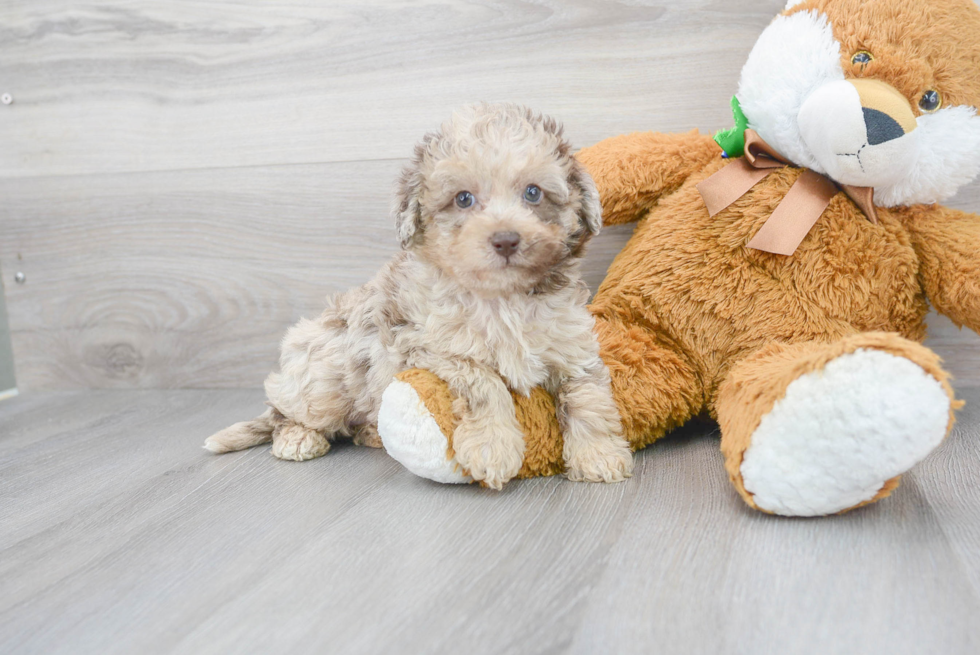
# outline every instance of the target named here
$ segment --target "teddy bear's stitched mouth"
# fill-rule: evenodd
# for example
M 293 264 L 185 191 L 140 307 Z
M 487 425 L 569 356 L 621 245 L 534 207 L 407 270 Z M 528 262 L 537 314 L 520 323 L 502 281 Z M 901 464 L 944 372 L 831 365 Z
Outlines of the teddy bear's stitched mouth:
M 866 172 L 862 161 L 860 156 L 862 151 L 870 145 L 869 143 L 865 143 L 856 152 L 852 153 L 837 153 L 837 157 L 855 157 L 858 163 L 861 168 L 862 172 Z

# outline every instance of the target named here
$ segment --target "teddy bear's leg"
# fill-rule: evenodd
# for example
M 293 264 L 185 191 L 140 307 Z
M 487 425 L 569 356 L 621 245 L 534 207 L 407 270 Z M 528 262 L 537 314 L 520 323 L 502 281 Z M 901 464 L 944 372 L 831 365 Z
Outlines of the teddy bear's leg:
M 609 317 L 597 312 L 595 329 L 600 343 L 602 358 L 609 369 L 613 394 L 620 411 L 624 435 L 634 451 L 645 447 L 701 411 L 704 404 L 704 393 L 702 379 L 691 362 L 687 354 L 672 346 L 655 333 L 635 323 L 627 324 L 616 316 Z
M 447 385 L 434 374 L 421 368 L 402 372 L 384 391 L 378 419 L 378 431 L 388 454 L 410 471 L 418 476 L 444 483 L 468 483 L 473 481 L 456 459 L 450 442 L 457 423 L 452 409 L 453 397 Z
M 731 369 L 719 387 L 715 407 L 721 429 L 726 468 L 735 487 L 749 505 L 764 511 L 789 516 L 811 516 L 832 514 L 873 502 L 890 494 L 898 486 L 898 477 L 931 452 L 950 430 L 957 405 L 937 356 L 925 347 L 890 333 L 860 333 L 831 342 L 772 343 L 741 360 Z
M 596 311 L 596 329 L 603 359 L 609 368 L 613 393 L 621 417 L 625 437 L 634 450 L 644 447 L 701 411 L 705 402 L 701 378 L 685 354 L 670 346 L 652 331 L 634 324 L 628 326 L 614 313 L 611 318 Z M 453 396 L 447 384 L 430 371 L 415 369 L 400 373 L 384 392 L 378 420 L 378 431 L 388 453 L 416 475 L 441 482 L 463 483 L 472 481 L 456 458 L 453 441 L 456 425 L 453 409 Z M 517 478 L 560 474 L 563 469 L 563 439 L 553 400 L 543 389 L 534 389 L 530 397 L 513 396 L 517 417 L 526 441 L 524 464 Z
M 378 419 L 378 431 L 388 454 L 416 475 L 442 483 L 467 483 L 473 481 L 456 458 L 453 439 L 457 423 L 453 410 L 454 397 L 447 384 L 432 372 L 420 368 L 400 372 L 384 392 Z M 526 397 L 516 393 L 512 395 L 518 421 L 526 437 L 525 456 L 518 478 L 559 475 L 564 469 L 563 456 L 563 441 L 553 397 L 541 388 L 536 388 Z

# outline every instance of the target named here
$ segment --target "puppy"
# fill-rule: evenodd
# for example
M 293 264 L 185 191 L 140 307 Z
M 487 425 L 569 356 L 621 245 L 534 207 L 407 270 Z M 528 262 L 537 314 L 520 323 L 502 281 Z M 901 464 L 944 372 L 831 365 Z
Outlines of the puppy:
M 537 385 L 546 388 L 557 400 L 568 477 L 573 480 L 616 482 L 630 476 L 633 458 L 621 432 L 620 418 L 586 304 L 589 291 L 580 276 L 579 263 L 586 242 L 601 229 L 601 208 L 592 178 L 574 158 L 557 122 L 514 105 L 486 104 L 459 109 L 440 130 L 425 137 L 399 180 L 393 213 L 402 250 L 369 284 L 332 298 L 319 319 L 299 321 L 283 338 L 279 372 L 270 374 L 265 384 L 270 409 L 253 421 L 236 424 L 210 437 L 204 446 L 216 454 L 272 441 L 274 456 L 301 461 L 326 454 L 335 436 L 352 436 L 357 444 L 378 447 L 377 419 L 382 393 L 398 372 L 415 367 L 427 369 L 446 381 L 458 399 L 454 407 L 459 421 L 453 439 L 456 458 L 472 477 L 498 490 L 522 467 L 525 443 L 509 390 L 527 394 Z

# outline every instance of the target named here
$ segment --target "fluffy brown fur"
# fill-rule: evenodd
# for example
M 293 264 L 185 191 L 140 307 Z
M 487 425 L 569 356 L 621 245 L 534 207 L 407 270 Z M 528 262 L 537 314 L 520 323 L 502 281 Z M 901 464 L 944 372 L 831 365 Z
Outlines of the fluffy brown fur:
M 913 101 L 925 89 L 941 89 L 945 105 L 977 106 L 977 91 L 980 86 L 980 52 L 976 40 L 980 27 L 980 15 L 973 0 L 808 0 L 792 7 L 787 13 L 816 10 L 827 16 L 842 47 L 842 65 L 850 76 L 885 80 Z M 862 50 L 874 53 L 874 60 L 865 65 L 851 64 L 851 54 Z
M 335 435 L 353 436 L 362 445 L 378 446 L 377 416 L 383 390 L 399 372 L 412 367 L 426 368 L 445 379 L 455 394 L 453 440 L 456 458 L 472 477 L 497 490 L 523 468 L 526 447 L 510 391 L 526 396 L 539 384 L 556 396 L 563 437 L 562 455 L 570 479 L 612 482 L 630 476 L 631 460 L 593 330 L 593 319 L 585 307 L 588 292 L 579 275 L 578 261 L 587 240 L 601 229 L 601 211 L 591 177 L 573 157 L 557 122 L 512 105 L 479 105 L 459 111 L 441 129 L 425 138 L 399 181 L 394 213 L 398 235 L 404 250 L 367 285 L 332 298 L 319 319 L 299 321 L 284 337 L 279 371 L 270 375 L 265 386 L 271 409 L 254 421 L 237 424 L 207 439 L 206 448 L 220 453 L 272 440 L 274 456 L 301 461 L 326 454 Z M 500 235 L 506 235 L 509 250 L 501 250 Z
M 623 412 L 625 432 L 634 448 L 643 447 L 704 409 L 721 420 L 726 464 L 741 495 L 752 504 L 737 474 L 741 455 L 760 418 L 788 385 L 823 354 L 850 352 L 859 344 L 909 357 L 940 381 L 952 397 L 944 372 L 932 352 L 911 342 L 924 339 L 928 296 L 938 310 L 974 330 L 980 329 L 980 217 L 933 205 L 879 209 L 879 225 L 871 224 L 843 193 L 838 194 L 791 259 L 745 248 L 803 171 L 789 167 L 772 174 L 726 210 L 710 219 L 695 186 L 725 165 L 712 138 L 693 132 L 684 135 L 634 134 L 608 140 L 578 154 L 598 183 L 607 225 L 643 219 L 630 242 L 611 267 L 593 305 L 604 358 L 611 369 L 615 396 Z M 790 12 L 818 9 L 827 15 L 841 44 L 845 73 L 887 81 L 906 94 L 914 109 L 922 89 L 940 88 L 947 103 L 980 106 L 980 14 L 972 2 L 864 2 L 857 0 L 814 0 L 794 6 Z M 851 65 L 850 56 L 861 49 L 875 52 L 875 60 L 863 69 Z M 741 381 L 752 366 L 764 366 L 750 391 Z M 770 361 L 774 348 L 784 355 Z

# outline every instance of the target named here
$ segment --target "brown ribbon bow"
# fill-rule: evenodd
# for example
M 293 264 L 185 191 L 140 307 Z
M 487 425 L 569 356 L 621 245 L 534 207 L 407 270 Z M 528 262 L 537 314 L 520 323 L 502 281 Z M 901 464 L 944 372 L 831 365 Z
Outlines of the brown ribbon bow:
M 872 223 L 877 224 L 877 214 L 873 199 L 874 188 L 838 185 L 830 179 L 807 168 L 759 231 L 748 244 L 749 248 L 782 255 L 792 255 L 839 190 L 843 190 L 855 203 Z M 697 187 L 712 217 L 732 204 L 775 169 L 793 165 L 771 148 L 754 130 L 748 129 L 745 133 L 745 157 L 737 158 L 709 178 L 701 182 Z

